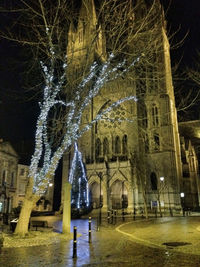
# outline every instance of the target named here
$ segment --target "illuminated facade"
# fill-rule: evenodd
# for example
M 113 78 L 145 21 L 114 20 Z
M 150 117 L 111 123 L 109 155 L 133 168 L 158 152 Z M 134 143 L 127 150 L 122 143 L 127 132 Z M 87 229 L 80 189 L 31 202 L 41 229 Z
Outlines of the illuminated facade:
M 199 168 L 199 164 L 200 154 L 199 156 L 200 148 L 199 136 L 200 130 L 200 121 L 188 121 L 179 123 L 179 130 L 181 138 L 181 151 L 182 169 L 183 171 L 180 183 L 180 188 L 181 192 L 184 192 L 184 203 L 183 203 L 186 208 L 195 208 L 199 207 L 200 199 L 200 185 Z
M 164 17 L 158 0 L 156 2 L 157 12 L 160 12 L 160 20 L 156 26 L 159 34 L 159 49 L 155 49 L 153 65 L 143 67 L 143 73 L 136 69 L 128 74 L 125 79 L 120 78 L 105 85 L 84 113 L 82 120 L 83 125 L 87 124 L 100 112 L 119 99 L 131 95 L 137 95 L 138 101 L 128 101 L 113 109 L 79 140 L 79 148 L 83 155 L 91 194 L 91 200 L 95 209 L 101 206 L 103 210 L 124 208 L 129 212 L 135 211 L 139 213 L 144 211 L 144 201 L 149 209 L 157 205 L 159 201 L 163 210 L 168 210 L 180 211 L 181 206 L 180 197 L 180 182 L 182 175 L 182 170 L 180 142 L 171 71 L 169 44 L 166 34 Z M 83 1 L 77 26 L 70 25 L 68 44 L 68 58 L 74 57 L 75 65 L 69 70 L 73 81 L 77 70 L 85 62 L 87 45 L 91 43 L 92 34 L 97 22 L 94 1 Z M 96 55 L 105 55 L 106 47 L 100 30 L 95 46 L 90 49 L 89 62 L 93 61 Z M 63 157 L 63 183 L 69 176 L 70 163 L 73 155 L 68 154 Z M 140 0 L 142 6 L 145 2 Z
M 15 206 L 15 199 L 17 187 L 17 166 L 19 157 L 18 155 L 9 142 L 6 142 L 1 139 L 0 142 L 0 214 L 9 214 L 14 206 Z
M 24 200 L 25 196 L 26 188 L 28 183 L 29 175 L 28 177 L 29 171 L 29 166 L 27 165 L 22 164 L 18 164 L 17 177 L 17 187 L 15 201 L 15 206 L 13 207 L 21 206 Z M 51 211 L 53 207 L 53 199 L 54 185 L 52 182 L 48 187 L 47 191 L 41 199 L 39 203 L 33 209 L 33 210 L 44 211 Z

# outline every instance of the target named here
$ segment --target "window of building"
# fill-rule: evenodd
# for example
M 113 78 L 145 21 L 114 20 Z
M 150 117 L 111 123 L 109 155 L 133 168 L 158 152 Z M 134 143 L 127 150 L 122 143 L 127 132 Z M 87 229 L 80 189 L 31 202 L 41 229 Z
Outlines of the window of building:
M 128 152 L 127 145 L 127 135 L 124 135 L 122 141 L 122 152 L 125 156 Z
M 195 171 L 195 161 L 193 157 L 191 159 L 191 171 Z
M 144 105 L 143 109 L 143 113 L 142 124 L 144 128 L 147 128 L 148 127 L 148 123 L 147 114 L 146 106 Z
M 154 149 L 156 150 L 160 150 L 160 141 L 159 134 L 158 133 L 154 133 Z
M 95 150 L 96 158 L 100 157 L 101 153 L 101 142 L 99 138 L 97 138 L 96 141 Z
M 157 177 L 155 173 L 153 171 L 150 176 L 151 186 L 151 190 L 155 190 L 153 191 L 157 190 Z
M 148 134 L 145 134 L 145 152 L 148 153 L 149 151 L 149 141 Z
M 6 183 L 6 170 L 3 170 L 2 177 L 2 185 L 5 185 Z
M 13 187 L 14 187 L 15 179 L 15 173 L 13 171 L 11 174 L 11 181 L 10 186 Z
M 154 104 L 152 107 L 152 120 L 153 126 L 158 126 L 159 125 L 158 110 L 157 106 Z
M 19 186 L 19 195 L 25 195 L 26 185 L 25 183 L 20 183 Z
M 20 170 L 20 175 L 23 176 L 24 176 L 25 172 L 25 170 L 26 169 L 22 168 Z
M 97 134 L 98 130 L 98 122 L 95 122 L 95 134 Z
M 146 91 L 146 74 L 147 76 L 146 70 L 147 72 L 146 67 L 142 66 L 138 67 L 140 68 L 136 68 L 135 72 L 136 72 L 137 79 L 136 80 L 136 88 L 138 95 L 142 96 L 141 97 L 145 95 Z
M 82 43 L 83 41 L 83 30 L 79 31 L 79 35 L 78 33 L 79 37 L 79 43 Z
M 103 154 L 104 156 L 109 154 L 109 143 L 107 138 L 104 138 L 103 143 Z
M 118 136 L 116 136 L 115 141 L 115 154 L 120 154 L 121 152 L 121 144 L 120 137 Z

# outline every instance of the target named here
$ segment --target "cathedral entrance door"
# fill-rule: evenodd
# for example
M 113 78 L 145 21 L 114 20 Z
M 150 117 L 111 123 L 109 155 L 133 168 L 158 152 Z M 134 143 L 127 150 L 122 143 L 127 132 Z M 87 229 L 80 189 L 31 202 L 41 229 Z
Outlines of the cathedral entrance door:
M 112 209 L 122 209 L 127 208 L 128 204 L 128 194 L 127 189 L 123 181 L 119 180 L 117 180 L 112 184 L 111 189 L 111 205 Z

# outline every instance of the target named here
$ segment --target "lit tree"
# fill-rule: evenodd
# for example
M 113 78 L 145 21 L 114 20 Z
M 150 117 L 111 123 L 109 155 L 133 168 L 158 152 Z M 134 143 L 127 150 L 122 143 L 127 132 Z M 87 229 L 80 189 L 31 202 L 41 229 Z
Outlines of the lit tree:
M 85 168 L 83 162 L 81 153 L 78 149 L 77 143 L 75 143 L 74 153 L 74 157 L 72 163 L 71 171 L 70 173 L 69 180 L 72 185 L 72 190 L 71 195 L 72 195 L 71 199 L 71 204 L 78 209 L 88 207 L 89 205 L 89 195 L 88 182 L 87 180 Z
M 66 30 L 74 17 L 71 10 L 73 9 L 73 2 L 65 0 L 59 0 L 52 3 L 42 0 L 33 1 L 27 0 L 20 0 L 18 9 L 12 9 L 13 12 L 17 12 L 21 15 L 17 16 L 19 23 L 14 25 L 12 28 L 18 32 L 16 37 L 11 30 L 1 35 L 6 38 L 26 46 L 31 46 L 39 63 L 43 77 L 43 81 L 42 98 L 39 104 L 40 112 L 37 121 L 35 137 L 35 149 L 32 158 L 29 173 L 29 182 L 19 219 L 15 233 L 24 236 L 28 231 L 28 225 L 31 212 L 33 207 L 40 197 L 46 190 L 65 151 L 78 141 L 81 136 L 92 127 L 92 125 L 113 109 L 128 100 L 137 101 L 135 95 L 131 95 L 112 103 L 109 107 L 105 109 L 86 125 L 81 126 L 82 115 L 84 111 L 106 83 L 123 76 L 127 73 L 132 71 L 135 66 L 141 64 L 148 64 L 149 60 L 152 56 L 152 48 L 158 40 L 157 35 L 158 26 L 154 25 L 156 15 L 153 4 L 149 10 L 144 12 L 143 5 L 141 14 L 137 5 L 134 10 L 130 5 L 132 2 L 127 0 L 119 3 L 113 0 L 106 1 L 102 1 L 98 14 L 97 22 L 93 29 L 94 33 L 90 41 L 89 48 L 86 52 L 88 60 L 75 82 L 70 83 L 70 71 L 73 66 L 72 57 L 67 57 L 66 48 L 67 37 Z M 94 50 L 94 44 L 96 39 L 103 35 L 106 37 L 107 51 L 102 51 L 97 60 L 91 57 Z M 91 4 L 92 0 L 82 1 L 86 6 Z M 103 21 L 103 27 L 99 26 L 101 21 Z

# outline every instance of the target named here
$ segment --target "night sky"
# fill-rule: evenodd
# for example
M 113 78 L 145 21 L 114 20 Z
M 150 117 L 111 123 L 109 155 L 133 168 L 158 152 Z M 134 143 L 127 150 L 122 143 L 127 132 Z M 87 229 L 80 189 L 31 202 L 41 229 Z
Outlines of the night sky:
M 29 140 L 33 139 L 36 120 L 38 110 L 36 101 L 26 101 L 27 99 L 23 97 L 23 88 L 22 90 L 23 79 L 24 63 L 18 63 L 23 57 L 23 49 L 14 44 L 1 39 L 0 42 L 0 77 L 1 81 L 0 86 L 0 138 L 11 141 L 11 143 L 18 143 L 25 140 L 25 144 Z M 168 27 L 169 37 L 173 32 L 178 31 L 175 37 L 171 40 L 172 44 L 172 47 L 182 40 L 187 33 L 188 33 L 183 45 L 177 49 L 172 49 L 171 56 L 172 64 L 174 64 L 182 58 L 181 65 L 182 70 L 187 66 L 193 66 L 196 55 L 196 52 L 200 46 L 200 0 L 162 0 L 164 6 L 167 11 L 166 15 L 168 23 Z M 0 23 L 6 25 L 6 22 L 0 13 Z

